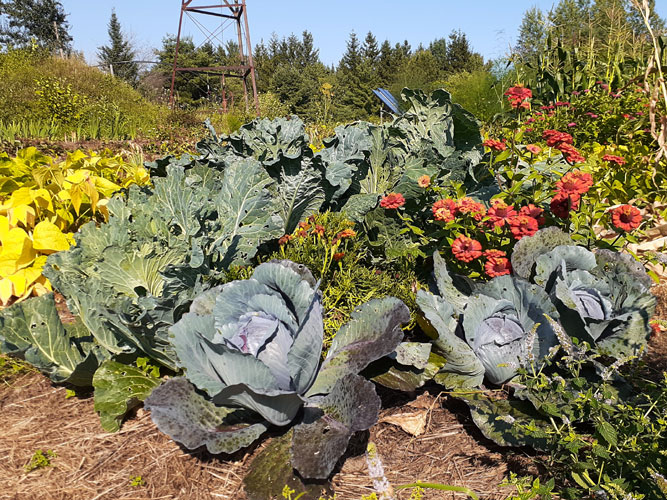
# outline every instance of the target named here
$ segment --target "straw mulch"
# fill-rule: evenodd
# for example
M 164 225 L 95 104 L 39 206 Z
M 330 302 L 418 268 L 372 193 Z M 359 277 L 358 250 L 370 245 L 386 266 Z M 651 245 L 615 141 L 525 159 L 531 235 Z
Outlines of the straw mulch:
M 31 373 L 0 387 L 0 411 L 3 418 L 0 433 L 0 500 L 177 500 L 243 499 L 242 479 L 251 460 L 267 443 L 267 438 L 255 449 L 224 458 L 213 457 L 204 452 L 187 452 L 157 430 L 147 413 L 141 409 L 124 424 L 120 432 L 111 435 L 101 430 L 91 396 L 66 398 L 66 388 L 53 385 L 42 375 Z M 497 486 L 510 471 L 523 475 L 536 473 L 531 457 L 522 450 L 502 450 L 484 439 L 471 421 L 464 406 L 432 389 L 411 395 L 383 392 L 384 409 L 379 423 L 368 432 L 354 437 L 344 461 L 333 477 L 333 488 L 339 500 L 357 500 L 373 491 L 363 452 L 368 439 L 376 443 L 388 479 L 394 486 L 421 480 L 469 487 L 483 499 L 502 500 L 509 492 Z M 646 360 L 648 375 L 659 376 L 661 371 L 667 370 L 667 333 L 652 337 Z M 386 421 L 397 416 L 424 416 L 425 431 L 415 436 Z M 27 472 L 24 467 L 38 449 L 55 451 L 51 466 Z M 657 317 L 667 321 L 667 283 L 653 289 L 659 300 Z M 453 500 L 464 499 L 465 495 L 427 490 L 424 499 Z M 134 487 L 129 483 L 139 475 L 146 484 Z M 402 500 L 409 498 L 409 491 L 404 490 L 396 494 Z

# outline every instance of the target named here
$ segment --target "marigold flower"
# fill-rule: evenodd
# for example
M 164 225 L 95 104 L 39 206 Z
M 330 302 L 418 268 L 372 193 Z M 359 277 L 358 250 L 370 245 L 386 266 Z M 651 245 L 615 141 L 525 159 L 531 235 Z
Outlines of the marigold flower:
M 483 252 L 483 256 L 487 258 L 499 258 L 506 257 L 506 252 L 502 250 L 496 249 L 490 249 Z
M 458 260 L 465 262 L 470 262 L 475 259 L 480 257 L 482 254 L 482 247 L 480 242 L 471 238 L 467 237 L 463 235 L 459 235 L 452 243 L 452 250 L 454 257 Z
M 496 199 L 491 202 L 492 206 L 487 213 L 489 217 L 489 224 L 499 227 L 503 227 L 506 222 L 512 217 L 516 216 L 517 213 L 513 205 L 507 205 L 503 200 Z
M 621 157 L 622 156 L 611 155 L 607 154 L 602 157 L 602 160 L 605 161 L 612 163 L 615 163 L 620 166 L 621 165 L 625 164 L 626 162 L 625 158 Z
M 625 231 L 630 231 L 639 227 L 642 221 L 642 215 L 638 208 L 628 204 L 624 204 L 612 210 L 612 225 L 618 229 Z
M 516 240 L 520 240 L 524 236 L 531 236 L 537 232 L 538 228 L 538 223 L 536 219 L 526 215 L 519 215 L 509 219 L 508 224 L 513 235 Z
M 585 157 L 575 148 L 570 144 L 564 143 L 560 143 L 557 147 L 562 153 L 566 161 L 571 164 L 582 163 L 586 161 Z
M 283 246 L 293 238 L 294 237 L 290 234 L 285 234 L 285 235 L 281 237 L 278 241 L 279 245 L 282 246 Z
M 297 232 L 297 236 L 304 238 L 308 236 L 308 234 L 306 230 L 304 229 L 302 229 Z
M 318 235 L 320 236 L 324 236 L 325 230 L 325 228 L 321 225 L 317 224 L 312 230 L 313 233 Z
M 537 221 L 539 226 L 543 226 L 545 222 L 545 218 L 543 215 L 544 211 L 543 209 L 532 204 L 528 204 L 530 205 L 525 206 L 520 209 L 519 213 L 533 218 Z
M 419 177 L 418 182 L 419 187 L 424 188 L 426 188 L 430 186 L 431 182 L 430 176 L 426 175 L 421 175 L 423 176 Z
M 383 197 L 380 202 L 380 207 L 387 209 L 397 209 L 405 204 L 405 200 L 401 193 L 390 193 Z
M 558 217 L 565 219 L 569 217 L 570 210 L 579 210 L 580 195 L 576 193 L 570 194 L 561 191 L 554 195 L 550 204 L 551 212 Z
M 557 190 L 569 194 L 585 194 L 593 186 L 593 180 L 591 174 L 585 173 L 579 170 L 575 170 L 565 174 L 555 185 Z
M 511 265 L 509 259 L 502 257 L 496 257 L 488 259 L 484 266 L 487 276 L 493 278 L 505 275 L 509 275 L 511 272 Z
M 492 139 L 488 139 L 482 142 L 483 146 L 487 147 L 493 150 L 498 152 L 506 150 L 506 145 L 503 141 L 499 140 Z
M 345 256 L 345 252 L 338 252 L 333 254 L 333 260 L 337 262 L 341 260 Z
M 535 155 L 539 154 L 542 150 L 540 147 L 534 144 L 530 144 L 525 146 L 525 149 L 531 153 Z
M 573 144 L 573 137 L 569 134 L 562 132 L 554 130 L 545 130 L 542 134 L 543 139 L 545 139 L 548 146 L 553 147 L 557 147 L 561 144 Z

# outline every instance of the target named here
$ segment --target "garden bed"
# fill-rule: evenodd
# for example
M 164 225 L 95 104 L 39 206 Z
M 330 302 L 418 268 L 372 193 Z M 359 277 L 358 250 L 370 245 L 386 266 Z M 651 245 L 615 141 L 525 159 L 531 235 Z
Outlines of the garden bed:
M 209 455 L 205 452 L 188 452 L 157 430 L 146 411 L 139 409 L 117 433 L 104 433 L 93 407 L 92 395 L 67 398 L 67 387 L 55 385 L 42 375 L 29 373 L 0 388 L 0 409 L 3 415 L 4 428 L 0 438 L 0 499 L 40 500 L 183 499 L 243 499 L 242 482 L 248 463 L 270 441 L 266 438 L 257 446 L 229 457 Z M 413 394 L 401 396 L 385 391 L 379 423 L 353 439 L 342 464 L 337 469 L 332 481 L 337 500 L 355 500 L 374 491 L 363 453 L 368 438 L 375 442 L 383 460 L 387 478 L 394 486 L 421 480 L 469 487 L 484 499 L 501 500 L 512 491 L 499 485 L 509 472 L 525 475 L 538 473 L 529 452 L 503 449 L 483 438 L 471 420 L 466 406 L 450 399 L 434 385 Z M 646 357 L 646 377 L 655 377 L 667 368 L 667 338 L 664 333 L 651 339 Z M 385 419 L 401 414 L 425 415 L 426 427 L 423 434 L 412 436 Z M 50 465 L 27 473 L 25 467 L 37 450 L 56 452 Z M 667 284 L 663 283 L 652 290 L 658 298 L 657 318 L 667 320 Z M 424 499 L 457 499 L 464 495 L 426 490 Z M 407 499 L 410 491 L 405 489 L 397 497 Z

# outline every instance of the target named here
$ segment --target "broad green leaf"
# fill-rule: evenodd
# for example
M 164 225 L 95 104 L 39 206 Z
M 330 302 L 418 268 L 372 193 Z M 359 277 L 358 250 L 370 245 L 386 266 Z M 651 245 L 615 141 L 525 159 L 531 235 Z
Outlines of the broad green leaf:
M 89 386 L 98 364 L 95 346 L 82 337 L 81 328 L 75 324 L 67 328 L 61 323 L 52 294 L 30 299 L 0 311 L 0 347 L 3 352 L 22 356 L 55 382 L 84 386 Z
M 102 428 L 108 432 L 115 432 L 119 430 L 123 419 L 127 413 L 142 402 L 161 381 L 161 379 L 147 375 L 139 368 L 114 361 L 108 360 L 103 362 L 93 376 L 94 398 L 94 408 L 100 415 L 100 421 Z

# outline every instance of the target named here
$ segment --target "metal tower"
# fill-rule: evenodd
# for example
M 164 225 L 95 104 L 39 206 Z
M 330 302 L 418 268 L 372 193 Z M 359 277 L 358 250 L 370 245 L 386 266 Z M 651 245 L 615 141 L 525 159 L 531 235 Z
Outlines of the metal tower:
M 180 0 L 182 1 L 172 74 L 170 97 L 170 103 L 173 108 L 174 103 L 175 81 L 177 72 L 188 72 L 205 73 L 211 75 L 219 75 L 221 79 L 223 110 L 226 111 L 227 105 L 227 98 L 225 82 L 225 78 L 238 78 L 242 81 L 246 110 L 249 106 L 248 89 L 248 77 L 250 80 L 254 103 L 257 115 L 259 116 L 259 104 L 257 91 L 255 70 L 253 61 L 246 4 L 246 0 L 226 0 L 220 3 L 204 5 L 192 5 L 193 0 Z M 184 17 L 191 19 L 204 34 L 207 38 L 199 45 L 218 39 L 224 30 L 234 25 L 238 41 L 240 65 L 232 66 L 197 67 L 179 67 L 178 62 L 179 50 Z M 195 19 L 195 15 L 214 16 L 220 18 L 221 24 L 215 30 L 211 31 Z

